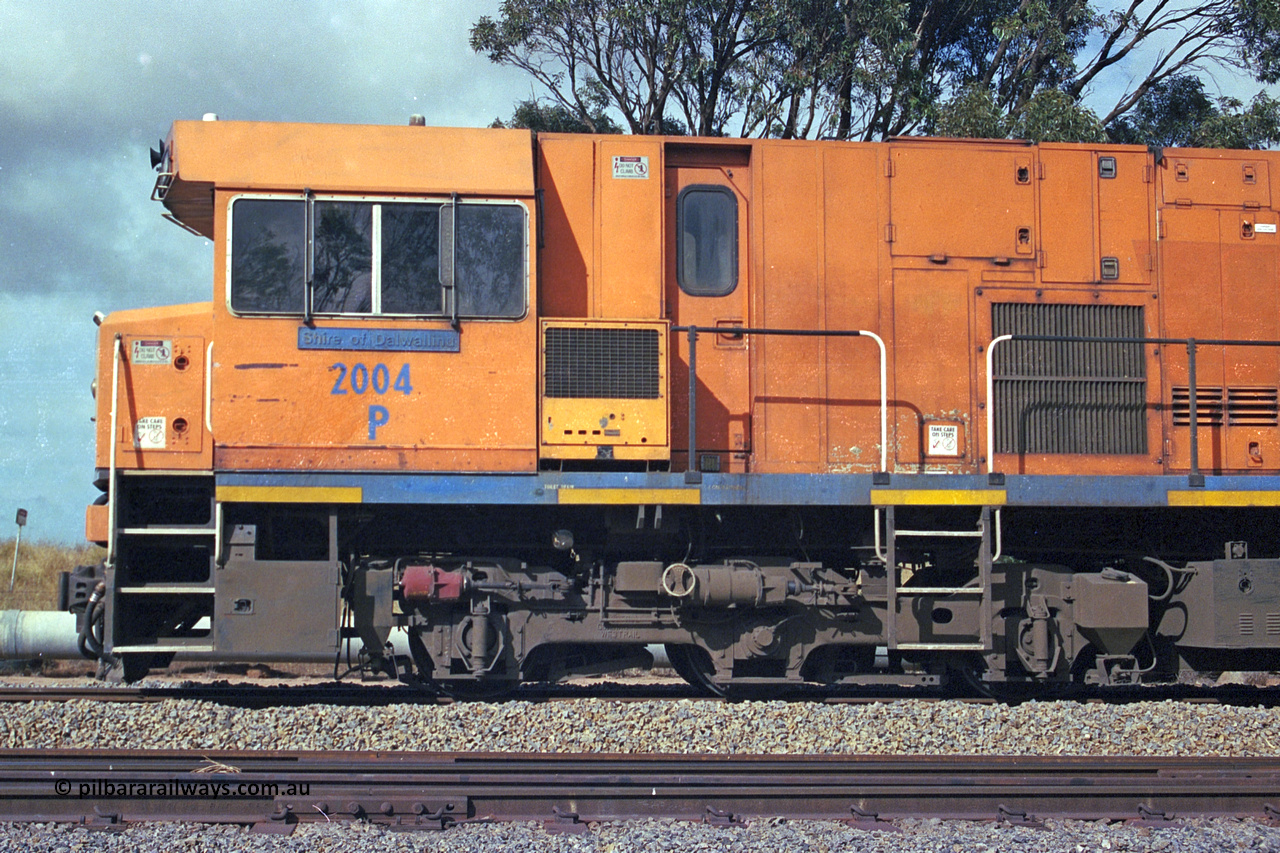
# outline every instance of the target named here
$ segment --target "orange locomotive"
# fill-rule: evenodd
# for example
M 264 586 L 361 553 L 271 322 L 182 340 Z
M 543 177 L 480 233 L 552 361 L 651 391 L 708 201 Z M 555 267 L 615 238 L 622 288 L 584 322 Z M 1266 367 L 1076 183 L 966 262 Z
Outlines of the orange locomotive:
M 393 641 L 402 631 L 418 673 L 449 692 L 480 692 L 638 663 L 660 642 L 685 678 L 712 691 L 766 690 L 799 682 L 935 684 L 955 673 L 988 685 L 1056 682 L 1127 683 L 1280 658 L 1280 482 L 1277 225 L 1269 182 L 1270 153 L 908 139 L 883 144 L 540 134 L 515 131 L 216 122 L 177 122 L 156 161 L 165 216 L 214 242 L 213 302 L 111 314 L 100 327 L 97 503 L 88 509 L 87 538 L 108 545 L 106 564 L 66 578 L 64 604 L 79 613 L 86 653 L 122 662 L 130 678 L 178 653 L 214 659 L 328 660 L 357 650 L 366 665 L 403 673 L 410 666 Z

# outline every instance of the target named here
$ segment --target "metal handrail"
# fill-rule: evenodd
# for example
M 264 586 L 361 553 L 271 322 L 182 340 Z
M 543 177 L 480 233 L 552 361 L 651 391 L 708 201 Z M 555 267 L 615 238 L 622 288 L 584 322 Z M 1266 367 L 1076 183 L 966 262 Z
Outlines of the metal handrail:
M 212 441 L 213 428 L 212 423 L 212 379 L 213 369 L 212 354 L 214 347 L 214 342 L 210 341 L 207 348 L 205 358 L 205 423 L 206 429 Z
M 689 412 L 688 461 L 685 479 L 686 483 L 701 483 L 701 472 L 697 469 L 696 432 L 696 355 L 698 335 L 703 332 L 720 335 L 765 335 L 815 337 L 869 337 L 877 343 L 880 355 L 880 473 L 887 473 L 887 351 L 883 339 L 875 333 L 865 330 L 815 330 L 736 327 L 701 327 L 692 325 L 672 327 L 671 332 L 687 332 L 689 345 Z
M 118 426 L 119 378 L 122 348 L 122 335 L 118 332 L 114 335 L 112 373 L 112 390 L 110 416 L 109 473 L 108 484 L 108 537 L 105 563 L 108 568 L 114 568 L 116 551 L 118 499 L 117 490 L 117 446 L 119 442 Z
M 1051 342 L 1060 343 L 1106 343 L 1156 345 L 1185 345 L 1188 351 L 1189 395 L 1190 463 L 1189 485 L 1204 486 L 1204 475 L 1199 471 L 1196 352 L 1199 346 L 1245 346 L 1280 347 L 1280 341 L 1217 339 L 1062 336 L 1005 334 L 992 339 L 987 348 L 986 359 L 986 396 L 987 470 L 989 476 L 997 474 L 994 468 L 995 453 L 994 432 L 995 417 L 994 406 L 994 352 L 997 346 L 1007 341 Z

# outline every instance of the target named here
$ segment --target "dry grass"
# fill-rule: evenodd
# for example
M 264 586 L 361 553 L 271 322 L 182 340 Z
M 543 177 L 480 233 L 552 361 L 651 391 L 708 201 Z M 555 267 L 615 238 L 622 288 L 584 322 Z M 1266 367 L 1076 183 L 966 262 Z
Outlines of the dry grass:
M 14 566 L 14 538 L 0 541 L 0 609 L 51 610 L 57 605 L 57 576 L 59 572 L 73 570 L 77 565 L 98 564 L 105 556 L 104 549 L 89 544 L 70 546 L 39 541 L 23 540 L 19 547 L 16 576 L 13 591 L 9 591 L 9 578 Z

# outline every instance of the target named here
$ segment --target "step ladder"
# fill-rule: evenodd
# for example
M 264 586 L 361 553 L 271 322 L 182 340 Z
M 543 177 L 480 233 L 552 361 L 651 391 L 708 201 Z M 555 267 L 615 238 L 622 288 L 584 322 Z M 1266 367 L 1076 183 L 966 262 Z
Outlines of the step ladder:
M 886 618 L 887 646 L 890 651 L 956 651 L 989 653 L 992 649 L 992 563 L 1001 554 L 1000 509 L 982 505 L 976 528 L 972 530 L 921 530 L 897 529 L 895 522 L 895 507 L 887 506 L 876 510 L 876 552 L 886 565 Z M 975 538 L 980 540 L 978 563 L 979 573 L 978 586 L 944 587 L 902 586 L 900 580 L 900 569 L 897 562 L 897 541 L 898 537 L 933 538 Z M 979 634 L 975 639 L 943 642 L 898 642 L 898 599 L 922 596 L 952 596 L 973 596 L 979 599 Z M 879 539 L 883 513 L 885 550 L 882 554 Z

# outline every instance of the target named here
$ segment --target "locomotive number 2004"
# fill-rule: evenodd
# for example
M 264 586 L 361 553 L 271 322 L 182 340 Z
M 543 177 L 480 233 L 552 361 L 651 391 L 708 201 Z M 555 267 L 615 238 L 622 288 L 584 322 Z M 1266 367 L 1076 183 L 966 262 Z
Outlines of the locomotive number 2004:
M 337 376 L 331 390 L 331 395 L 364 394 L 370 392 L 379 396 L 395 390 L 407 396 L 413 392 L 408 363 L 401 365 L 392 383 L 391 372 L 386 364 L 380 363 L 370 366 L 358 362 L 349 368 L 346 364 L 338 362 L 331 365 L 330 370 L 337 370 Z M 370 405 L 368 412 L 368 441 L 376 440 L 377 430 L 389 422 L 390 414 L 386 406 Z

